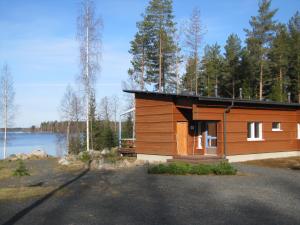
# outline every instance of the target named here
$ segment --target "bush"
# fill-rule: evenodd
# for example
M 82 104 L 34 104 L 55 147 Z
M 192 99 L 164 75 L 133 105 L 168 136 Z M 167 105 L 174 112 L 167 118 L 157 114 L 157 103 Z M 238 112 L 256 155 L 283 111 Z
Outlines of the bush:
M 215 165 L 205 164 L 201 164 L 193 165 L 186 163 L 178 163 L 162 164 L 151 166 L 148 169 L 148 173 L 153 174 L 166 174 L 183 175 L 190 174 L 205 175 L 209 174 L 224 175 L 235 175 L 237 171 L 233 166 L 227 162 L 222 162 L 220 163 Z
M 23 161 L 19 159 L 18 162 L 17 168 L 13 171 L 13 176 L 21 177 L 26 176 L 30 176 L 29 172 L 25 165 Z
M 232 165 L 227 162 L 223 162 L 219 163 L 220 164 L 214 166 L 213 168 L 213 172 L 217 175 L 235 175 L 237 171 Z
M 82 152 L 82 155 L 80 156 L 80 160 L 85 163 L 89 162 L 91 159 L 91 157 L 87 151 Z

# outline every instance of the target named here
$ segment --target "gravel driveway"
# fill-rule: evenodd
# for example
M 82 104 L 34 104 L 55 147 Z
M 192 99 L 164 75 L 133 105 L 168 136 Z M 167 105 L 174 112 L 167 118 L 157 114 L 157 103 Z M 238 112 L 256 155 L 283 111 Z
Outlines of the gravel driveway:
M 168 224 L 172 225 L 181 224 L 224 224 L 228 225 L 239 224 L 289 224 L 293 225 L 300 224 L 300 172 L 284 169 L 273 169 L 239 164 L 235 164 L 241 174 L 236 176 L 186 176 L 148 175 L 143 167 L 128 169 L 116 172 L 108 171 L 84 171 L 73 175 L 73 177 L 67 176 L 59 188 L 45 197 L 18 202 L 0 202 L 0 224 L 20 224 L 29 225 L 38 224 L 69 225 L 118 224 L 122 225 L 131 224 L 139 225 L 144 224 Z

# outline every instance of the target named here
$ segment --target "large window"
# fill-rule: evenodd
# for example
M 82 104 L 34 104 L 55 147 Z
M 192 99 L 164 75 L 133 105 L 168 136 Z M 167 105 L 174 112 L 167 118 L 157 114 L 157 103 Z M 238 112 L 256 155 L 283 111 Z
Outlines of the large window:
M 281 123 L 279 122 L 272 122 L 272 131 L 282 131 L 281 128 Z
M 262 123 L 258 122 L 248 122 L 247 125 L 247 140 L 250 141 L 263 140 L 262 135 Z

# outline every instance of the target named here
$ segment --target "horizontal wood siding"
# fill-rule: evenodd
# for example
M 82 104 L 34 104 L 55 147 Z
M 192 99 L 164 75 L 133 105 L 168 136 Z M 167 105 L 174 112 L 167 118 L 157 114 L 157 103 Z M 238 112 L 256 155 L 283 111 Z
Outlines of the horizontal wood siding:
M 297 111 L 293 111 L 253 109 L 231 109 L 230 113 L 227 116 L 227 155 L 253 154 L 258 153 L 264 153 L 280 151 L 291 151 L 298 150 L 299 148 L 297 137 L 297 128 L 296 124 L 297 118 Z M 263 141 L 247 141 L 247 122 L 261 122 L 263 127 L 262 130 Z M 272 131 L 272 122 L 281 122 L 281 131 Z
M 161 97 L 157 98 L 152 96 L 151 98 L 147 96 L 143 95 L 136 94 L 135 104 L 136 106 L 136 153 L 144 154 L 163 155 L 174 155 L 176 147 L 176 140 L 174 128 L 173 111 L 174 105 L 171 97 Z

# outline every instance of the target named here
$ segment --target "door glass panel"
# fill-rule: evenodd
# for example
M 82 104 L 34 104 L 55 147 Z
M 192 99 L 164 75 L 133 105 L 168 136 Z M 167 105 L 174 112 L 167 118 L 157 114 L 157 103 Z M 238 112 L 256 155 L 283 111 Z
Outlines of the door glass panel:
M 217 123 L 215 122 L 208 122 L 207 125 L 207 145 L 208 149 L 210 147 L 214 148 L 217 147 Z

